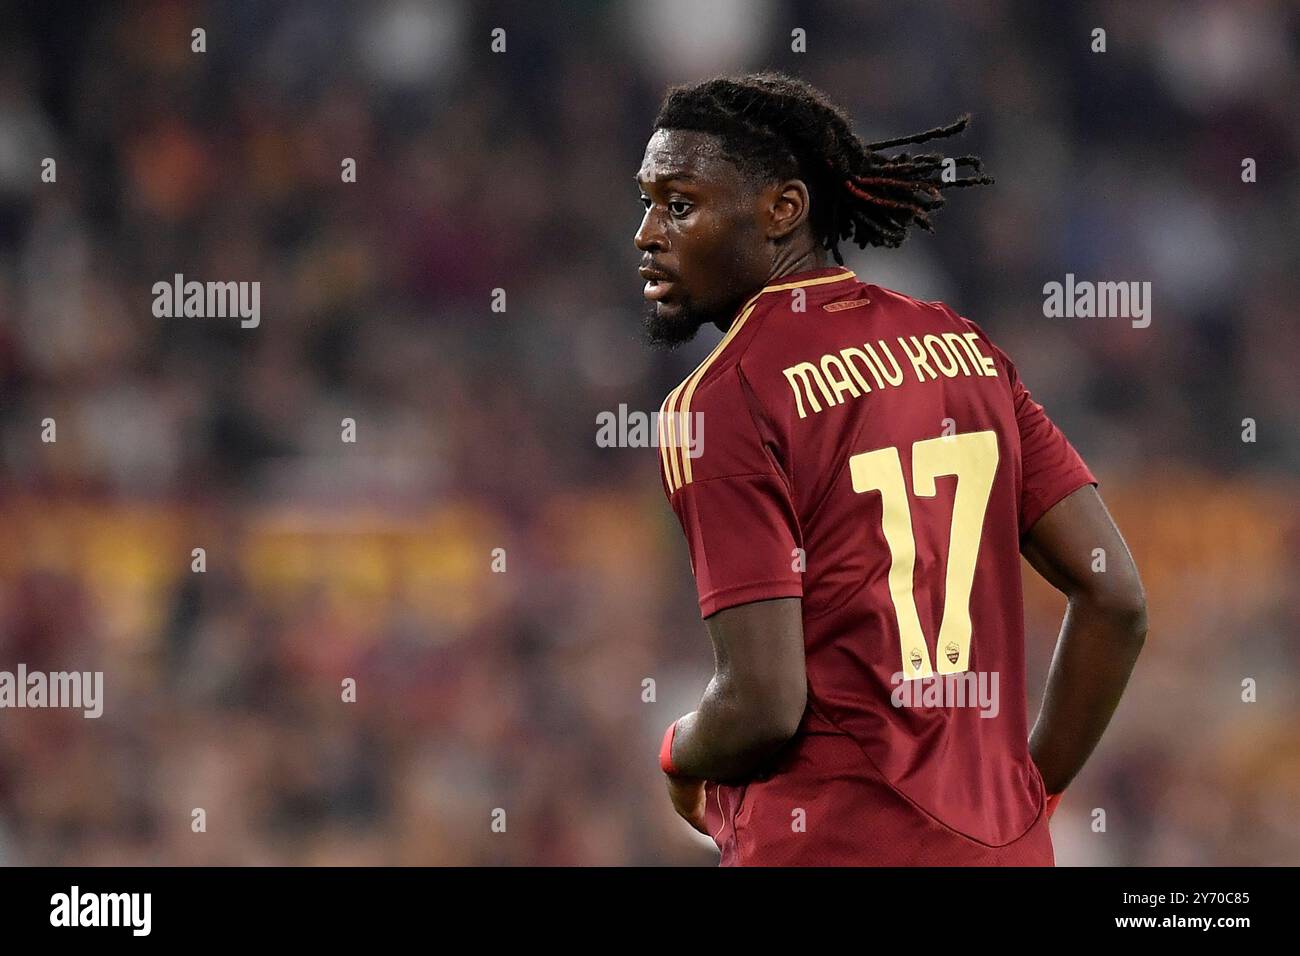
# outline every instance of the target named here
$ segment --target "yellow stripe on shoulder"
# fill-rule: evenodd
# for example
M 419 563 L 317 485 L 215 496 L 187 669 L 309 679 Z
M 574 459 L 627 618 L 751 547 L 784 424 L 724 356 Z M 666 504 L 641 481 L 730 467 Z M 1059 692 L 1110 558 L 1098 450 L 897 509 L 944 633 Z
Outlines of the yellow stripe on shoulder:
M 672 408 L 682 385 L 679 385 L 670 392 L 661 405 L 658 423 L 658 434 L 661 458 L 661 464 L 670 497 L 680 487 L 681 481 L 670 433 L 672 416 Z

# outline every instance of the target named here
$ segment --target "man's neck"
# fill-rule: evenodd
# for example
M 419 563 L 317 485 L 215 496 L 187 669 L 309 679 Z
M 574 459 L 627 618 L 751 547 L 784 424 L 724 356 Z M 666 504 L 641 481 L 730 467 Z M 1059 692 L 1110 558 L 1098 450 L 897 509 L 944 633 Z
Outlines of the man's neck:
M 770 276 L 764 285 L 770 284 L 785 276 L 828 267 L 827 256 L 820 246 L 815 246 L 802 255 L 788 258 L 783 262 L 779 256 L 773 264 Z
M 832 265 L 822 248 L 818 246 L 803 255 L 775 261 L 769 277 L 760 288 L 770 285 L 784 277 L 818 269 L 827 268 Z M 738 315 L 734 312 L 726 318 L 715 321 L 713 325 L 725 334 Z

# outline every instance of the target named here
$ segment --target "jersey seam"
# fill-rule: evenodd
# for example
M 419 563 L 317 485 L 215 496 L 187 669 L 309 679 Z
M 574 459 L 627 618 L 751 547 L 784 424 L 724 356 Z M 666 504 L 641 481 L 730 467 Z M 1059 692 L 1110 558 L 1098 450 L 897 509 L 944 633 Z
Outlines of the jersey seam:
M 749 472 L 747 473 L 740 473 L 696 479 L 693 478 L 691 484 L 700 484 L 725 480 L 744 478 L 768 478 L 777 477 L 768 472 Z M 672 493 L 674 497 L 683 490 L 688 485 L 683 485 Z
M 763 431 L 754 415 L 754 406 L 757 406 L 763 417 L 769 424 L 769 430 L 776 436 L 776 429 L 771 425 L 772 417 L 762 403 L 757 394 L 749 384 L 739 361 L 736 362 L 736 373 L 742 392 L 746 399 L 746 408 L 759 440 L 759 446 L 776 475 L 781 478 L 793 509 L 795 499 L 792 476 L 782 468 L 773 455 L 764 438 Z M 802 539 L 802 527 L 800 527 L 800 536 Z
M 758 581 L 751 584 L 729 586 L 709 592 L 700 598 L 699 603 L 703 605 L 718 600 L 719 598 L 759 588 L 764 588 L 775 585 L 783 585 L 791 589 L 799 588 L 800 594 L 773 595 L 766 598 L 757 598 L 745 603 L 756 603 L 760 601 L 771 600 L 794 597 L 802 597 L 802 582 L 794 582 L 789 579 L 783 578 Z M 720 613 L 721 608 L 712 613 Z
M 1062 487 L 1067 488 L 1058 496 L 1037 494 L 1032 492 L 1027 493 L 1035 508 L 1027 509 L 1022 513 L 1033 514 L 1038 511 L 1032 522 L 1027 522 L 1024 531 L 1019 534 L 1022 541 L 1033 529 L 1036 524 L 1054 507 L 1070 495 L 1084 487 L 1099 484 L 1098 480 L 1093 476 L 1081 470 L 1076 470 L 1070 477 L 1069 481 Z

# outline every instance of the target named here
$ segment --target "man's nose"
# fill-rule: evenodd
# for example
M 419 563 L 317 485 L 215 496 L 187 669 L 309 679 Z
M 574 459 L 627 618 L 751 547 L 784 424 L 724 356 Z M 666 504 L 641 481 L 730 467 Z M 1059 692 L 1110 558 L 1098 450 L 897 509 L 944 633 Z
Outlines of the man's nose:
M 663 233 L 653 209 L 648 209 L 645 214 L 641 224 L 634 237 L 634 242 L 638 250 L 645 252 L 661 251 L 664 247 L 665 241 Z

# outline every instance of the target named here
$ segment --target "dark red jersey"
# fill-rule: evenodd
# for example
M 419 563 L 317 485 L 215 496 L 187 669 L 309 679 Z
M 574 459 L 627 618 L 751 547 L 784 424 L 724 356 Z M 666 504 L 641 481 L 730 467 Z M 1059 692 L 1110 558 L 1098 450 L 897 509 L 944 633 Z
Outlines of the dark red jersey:
M 802 597 L 809 702 L 798 734 L 756 777 L 739 785 L 707 785 L 709 825 L 726 865 L 1053 865 L 1042 781 L 1028 754 L 1020 539 L 1048 509 L 1095 477 L 1019 380 L 1014 364 L 976 326 L 950 309 L 861 282 L 847 269 L 832 266 L 782 277 L 749 299 L 711 355 L 665 400 L 659 420 L 660 462 L 666 492 L 686 534 L 703 617 L 738 604 L 774 598 Z

